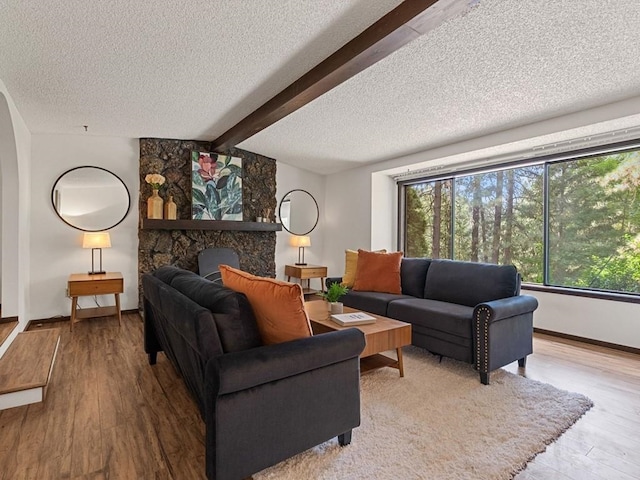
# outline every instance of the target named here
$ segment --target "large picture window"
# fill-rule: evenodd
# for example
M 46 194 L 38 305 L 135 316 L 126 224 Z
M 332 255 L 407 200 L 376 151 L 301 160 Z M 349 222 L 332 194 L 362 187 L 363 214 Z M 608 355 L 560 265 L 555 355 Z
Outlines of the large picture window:
M 450 178 L 415 180 L 399 184 L 404 196 L 404 208 L 402 238 L 406 256 L 441 258 L 516 265 L 525 282 L 544 285 L 636 294 L 640 293 L 640 151 L 634 150 L 566 160 L 547 159 L 539 164 L 457 175 Z
M 640 293 L 640 152 L 635 151 L 612 155 L 548 164 L 549 191 L 548 240 L 548 284 L 603 290 Z
M 424 182 L 408 186 L 405 190 L 406 220 L 407 229 L 405 255 L 412 257 L 451 258 L 452 253 L 451 248 L 452 229 L 451 216 L 452 195 L 451 186 L 451 180 Z
M 456 179 L 456 235 L 454 259 L 490 263 L 515 264 L 526 282 L 541 283 L 543 276 L 543 236 L 544 230 L 542 193 L 544 168 L 539 165 L 466 176 Z

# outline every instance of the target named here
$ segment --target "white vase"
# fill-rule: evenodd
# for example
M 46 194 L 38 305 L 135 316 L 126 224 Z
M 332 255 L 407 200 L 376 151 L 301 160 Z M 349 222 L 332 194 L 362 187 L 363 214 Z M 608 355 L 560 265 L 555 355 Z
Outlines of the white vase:
M 331 314 L 342 314 L 343 312 L 343 303 L 341 302 L 330 302 L 329 305 Z

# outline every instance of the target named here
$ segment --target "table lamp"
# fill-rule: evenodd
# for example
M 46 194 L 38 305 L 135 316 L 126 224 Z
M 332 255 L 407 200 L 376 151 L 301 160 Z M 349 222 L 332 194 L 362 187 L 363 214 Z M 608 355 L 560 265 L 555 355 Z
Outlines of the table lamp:
M 301 236 L 293 235 L 290 241 L 292 246 L 298 247 L 298 261 L 294 264 L 302 266 L 307 265 L 304 260 L 304 247 L 312 246 L 311 245 L 309 236 Z
M 110 235 L 108 232 L 88 232 L 83 234 L 83 241 L 82 248 L 92 248 L 92 269 L 87 273 L 91 275 L 107 273 L 102 268 L 102 248 L 111 248 Z M 99 269 L 97 272 L 94 267 L 94 254 L 96 250 L 99 250 Z

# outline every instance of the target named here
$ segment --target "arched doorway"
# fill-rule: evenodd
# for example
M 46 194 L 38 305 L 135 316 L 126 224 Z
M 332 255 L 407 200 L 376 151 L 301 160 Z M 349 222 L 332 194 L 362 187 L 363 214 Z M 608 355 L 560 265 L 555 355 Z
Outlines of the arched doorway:
M 2 318 L 19 317 L 19 285 L 19 213 L 17 208 L 19 197 L 18 159 L 15 134 L 9 104 L 4 94 L 0 91 L 0 194 L 2 198 L 0 202 L 1 264 L 0 300 L 2 305 Z M 0 347 L 0 357 L 5 351 L 8 346 L 20 329 L 20 324 Z

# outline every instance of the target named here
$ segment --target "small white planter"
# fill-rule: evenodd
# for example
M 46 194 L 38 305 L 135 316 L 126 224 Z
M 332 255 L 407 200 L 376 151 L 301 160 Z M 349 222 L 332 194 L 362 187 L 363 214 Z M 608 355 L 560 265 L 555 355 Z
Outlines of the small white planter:
M 329 309 L 331 314 L 339 314 L 343 313 L 343 303 L 341 302 L 330 302 L 329 305 Z

